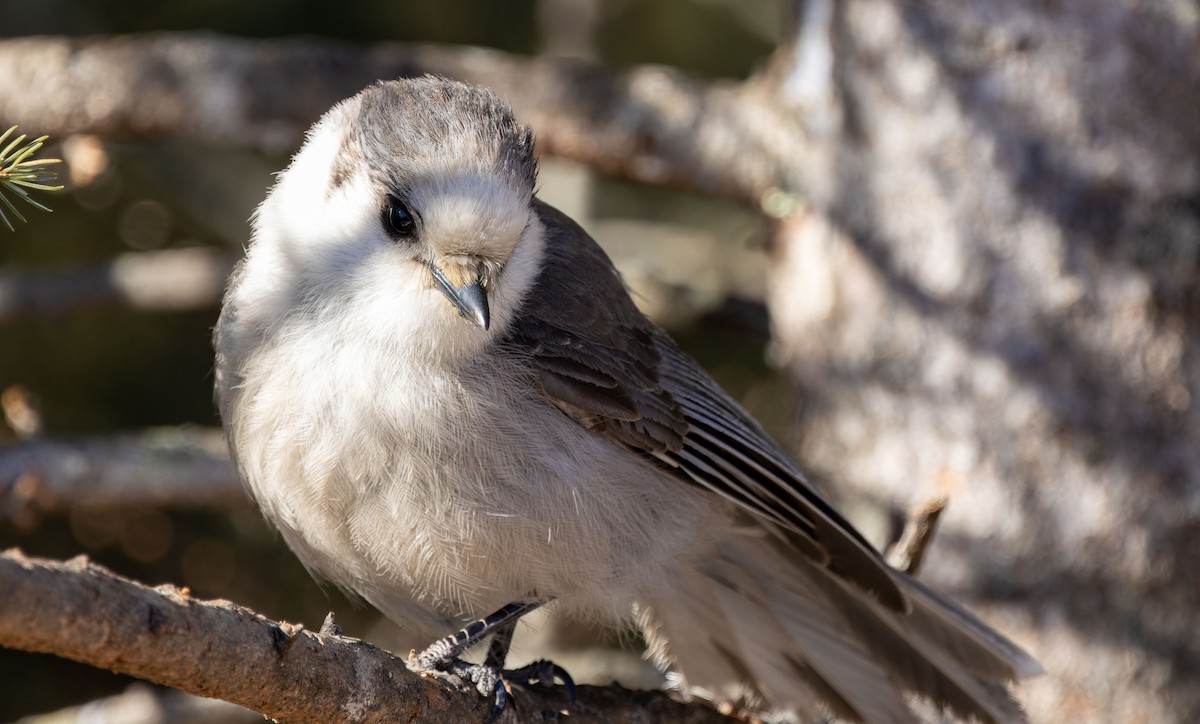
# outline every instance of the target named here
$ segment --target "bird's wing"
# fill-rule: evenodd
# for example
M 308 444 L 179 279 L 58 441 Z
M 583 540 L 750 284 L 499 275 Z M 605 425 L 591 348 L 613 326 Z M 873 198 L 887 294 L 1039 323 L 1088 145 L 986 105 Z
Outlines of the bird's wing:
M 531 357 L 544 391 L 555 405 L 578 423 L 647 456 L 688 483 L 700 485 L 785 530 L 799 549 L 837 574 L 874 593 L 883 604 L 900 611 L 909 608 L 886 563 L 849 523 L 828 504 L 754 421 L 700 367 L 635 307 L 618 273 L 600 247 L 572 220 L 539 200 L 536 209 L 546 229 L 547 242 L 543 267 L 534 290 L 529 294 L 505 341 Z

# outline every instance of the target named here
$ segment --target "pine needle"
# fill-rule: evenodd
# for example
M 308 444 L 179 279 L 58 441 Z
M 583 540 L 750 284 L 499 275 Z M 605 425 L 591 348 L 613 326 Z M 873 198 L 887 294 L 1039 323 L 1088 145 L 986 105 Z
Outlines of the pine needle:
M 4 208 L 22 222 L 26 222 L 25 216 L 21 214 L 10 198 L 15 197 L 42 211 L 51 212 L 50 208 L 32 198 L 26 189 L 41 191 L 60 191 L 64 186 L 56 184 L 58 174 L 45 167 L 54 164 L 61 163 L 61 159 L 36 159 L 31 157 L 40 150 L 48 137 L 44 135 L 25 144 L 26 135 L 21 134 L 8 143 L 0 153 L 0 203 L 0 220 L 11 231 L 16 231 Z M 16 130 L 18 126 L 14 125 L 0 135 L 0 144 L 4 143 Z

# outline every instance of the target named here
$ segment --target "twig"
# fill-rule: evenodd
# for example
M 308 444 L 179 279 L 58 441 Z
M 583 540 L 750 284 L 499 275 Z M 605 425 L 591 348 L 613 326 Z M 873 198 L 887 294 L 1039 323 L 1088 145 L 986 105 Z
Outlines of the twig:
M 223 699 L 260 712 L 277 721 L 353 721 L 357 722 L 484 721 L 492 704 L 472 692 L 459 693 L 445 683 L 410 673 L 399 658 L 361 641 L 304 630 L 301 626 L 272 621 L 228 601 L 201 601 L 172 586 L 150 588 L 120 577 L 79 557 L 66 563 L 29 558 L 16 551 L 0 553 L 0 645 L 27 651 L 49 653 L 134 676 L 199 695 Z M 505 721 L 635 722 L 662 721 L 699 723 L 730 721 L 702 704 L 682 705 L 660 692 L 632 692 L 616 687 L 584 687 L 568 718 L 559 713 L 566 702 L 562 690 L 521 690 Z
M 948 499 L 944 497 L 937 497 L 910 512 L 900 539 L 889 549 L 887 556 L 888 564 L 913 576 L 918 574 L 924 555 L 932 541 L 941 514 L 948 503 Z

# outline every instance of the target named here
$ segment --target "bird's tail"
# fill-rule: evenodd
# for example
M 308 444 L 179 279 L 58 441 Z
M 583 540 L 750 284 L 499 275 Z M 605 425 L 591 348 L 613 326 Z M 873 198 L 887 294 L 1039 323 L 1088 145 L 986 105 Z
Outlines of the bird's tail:
M 802 557 L 791 555 L 778 539 L 761 530 L 761 535 L 732 535 L 716 543 L 715 554 L 697 568 L 683 574 L 671 592 L 650 602 L 639 612 L 652 654 L 661 667 L 669 667 L 687 690 L 716 698 L 817 716 L 823 713 L 812 702 L 822 700 L 831 714 L 852 721 L 880 722 L 909 721 L 914 715 L 904 698 L 908 691 L 961 715 L 985 722 L 1025 721 L 1024 713 L 1008 691 L 1008 682 L 1042 672 L 1036 661 L 972 615 L 902 573 L 894 573 L 911 603 L 910 613 L 888 611 L 869 596 Z

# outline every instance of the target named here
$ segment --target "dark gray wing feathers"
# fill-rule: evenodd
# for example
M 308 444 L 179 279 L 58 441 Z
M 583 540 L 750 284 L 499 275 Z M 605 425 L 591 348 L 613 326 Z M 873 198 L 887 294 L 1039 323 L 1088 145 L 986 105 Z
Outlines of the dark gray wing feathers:
M 861 536 L 821 497 L 762 430 L 695 362 L 637 310 L 612 264 L 594 241 L 569 218 L 538 200 L 535 207 L 546 229 L 547 243 L 542 273 L 513 325 L 506 343 L 532 359 L 544 391 L 555 405 L 577 422 L 657 461 L 689 483 L 700 485 L 783 529 L 799 550 L 843 577 L 874 593 L 882 603 L 898 611 L 909 607 L 888 566 Z

